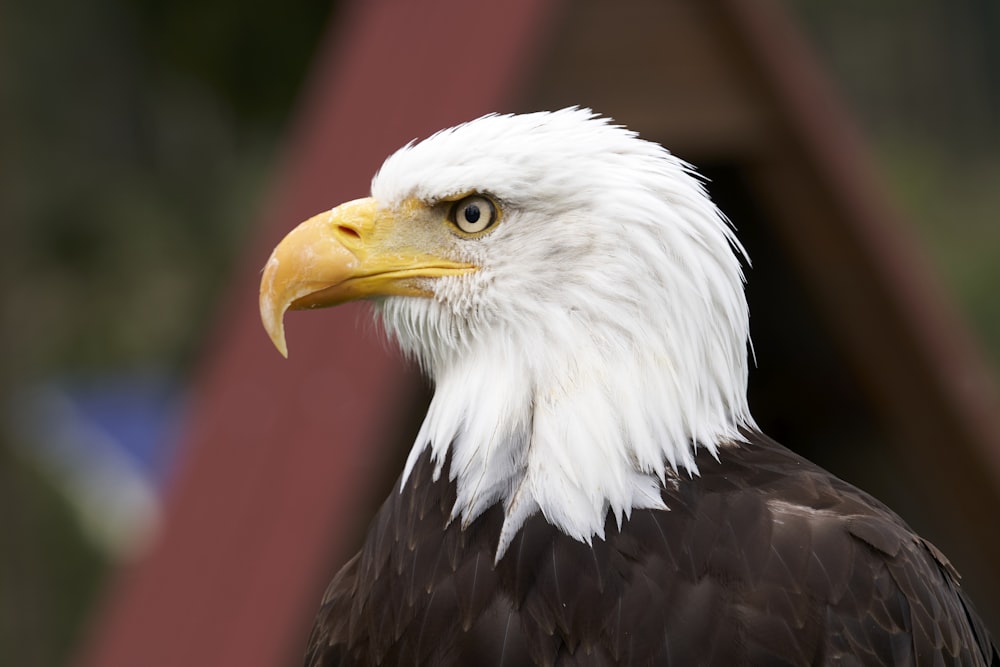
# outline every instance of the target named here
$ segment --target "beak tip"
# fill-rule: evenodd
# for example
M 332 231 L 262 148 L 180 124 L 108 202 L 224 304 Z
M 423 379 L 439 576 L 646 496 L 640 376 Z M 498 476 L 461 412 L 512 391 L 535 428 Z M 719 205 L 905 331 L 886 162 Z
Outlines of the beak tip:
M 288 353 L 283 321 L 283 317 L 288 305 L 276 305 L 271 296 L 270 289 L 266 289 L 262 286 L 259 305 L 261 320 L 265 330 L 273 345 L 284 358 L 288 358 Z
M 269 326 L 270 323 L 265 322 L 265 328 L 272 343 L 277 350 L 284 358 L 288 359 L 288 350 L 284 331 L 283 322 L 279 321 Z
M 288 359 L 288 351 L 286 342 L 283 333 L 279 337 L 272 338 L 272 342 L 276 348 L 283 358 Z

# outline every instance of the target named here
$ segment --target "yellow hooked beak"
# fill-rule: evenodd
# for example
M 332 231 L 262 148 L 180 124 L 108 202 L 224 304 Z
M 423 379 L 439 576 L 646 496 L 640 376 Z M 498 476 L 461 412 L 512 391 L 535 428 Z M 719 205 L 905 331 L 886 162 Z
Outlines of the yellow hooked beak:
M 476 269 L 473 265 L 444 258 L 444 243 L 432 234 L 439 226 L 415 224 L 419 219 L 430 215 L 430 210 L 420 202 L 410 201 L 392 209 L 382 208 L 370 197 L 351 201 L 307 220 L 290 232 L 273 251 L 264 269 L 260 288 L 259 305 L 263 325 L 278 351 L 287 358 L 283 319 L 285 311 L 335 306 L 348 301 L 374 296 L 402 295 L 431 296 L 425 279 L 469 273 Z

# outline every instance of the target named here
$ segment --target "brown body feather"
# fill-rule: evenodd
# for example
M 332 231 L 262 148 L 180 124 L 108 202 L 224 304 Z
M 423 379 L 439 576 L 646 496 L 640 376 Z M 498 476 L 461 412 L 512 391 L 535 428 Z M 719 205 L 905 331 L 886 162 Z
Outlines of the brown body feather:
M 756 665 L 1000 665 L 999 653 L 959 587 L 956 574 L 944 557 L 881 503 L 760 434 L 748 433 L 748 443 L 723 447 L 718 461 L 699 449 L 700 477 L 677 479 L 661 494 L 670 511 L 636 510 L 620 528 L 609 518 L 605 537 L 589 546 L 565 536 L 537 515 L 528 521 L 498 564 L 493 565 L 503 508 L 494 506 L 465 529 L 449 519 L 456 494 L 453 482 L 432 479 L 433 465 L 424 454 L 403 487 L 388 498 L 375 519 L 362 550 L 336 575 L 325 596 L 308 648 L 306 665 Z

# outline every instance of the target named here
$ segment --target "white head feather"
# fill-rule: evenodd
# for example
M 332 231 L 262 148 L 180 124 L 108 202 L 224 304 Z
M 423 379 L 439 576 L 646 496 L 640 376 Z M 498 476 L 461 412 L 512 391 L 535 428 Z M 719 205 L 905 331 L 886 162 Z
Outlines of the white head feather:
M 436 384 L 433 399 L 404 471 L 404 482 L 418 456 L 429 446 L 440 472 L 450 449 L 450 476 L 458 486 L 453 516 L 467 524 L 496 502 L 504 503 L 505 515 L 497 559 L 529 516 L 539 511 L 564 533 L 585 542 L 602 535 L 609 510 L 619 523 L 635 508 L 663 508 L 659 489 L 678 473 L 697 474 L 693 450 L 700 445 L 715 454 L 721 443 L 740 439 L 739 428 L 754 425 L 745 399 L 748 368 L 748 317 L 740 258 L 745 255 L 724 216 L 716 209 L 690 167 L 661 147 L 582 108 L 522 115 L 490 115 L 438 133 L 389 157 L 371 183 L 373 197 L 390 205 L 410 197 L 433 201 L 471 192 L 488 193 L 500 204 L 502 220 L 480 239 L 455 240 L 455 255 L 480 267 L 474 274 L 438 279 L 431 284 L 436 298 L 391 297 L 378 305 L 384 325 L 405 352 L 417 358 Z

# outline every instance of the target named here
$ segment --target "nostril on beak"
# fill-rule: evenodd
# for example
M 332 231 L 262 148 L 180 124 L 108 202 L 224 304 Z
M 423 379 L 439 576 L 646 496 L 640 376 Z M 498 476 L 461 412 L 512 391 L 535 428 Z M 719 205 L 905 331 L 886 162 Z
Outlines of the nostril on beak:
M 355 240 L 360 240 L 360 235 L 357 230 L 349 226 L 343 225 L 338 225 L 337 230 L 339 235 Z

